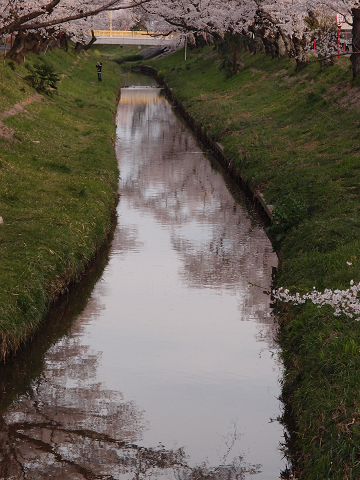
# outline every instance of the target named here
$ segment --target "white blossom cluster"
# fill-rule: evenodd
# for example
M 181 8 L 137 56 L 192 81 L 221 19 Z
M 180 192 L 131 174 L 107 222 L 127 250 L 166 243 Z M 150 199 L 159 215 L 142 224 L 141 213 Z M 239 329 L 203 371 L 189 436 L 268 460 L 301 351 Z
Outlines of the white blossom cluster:
M 142 4 L 152 0 L 0 0 L 0 36 L 14 32 L 39 30 L 43 32 L 49 31 L 49 29 L 58 29 L 62 31 L 68 31 L 72 34 L 80 33 L 91 28 L 86 19 L 92 20 L 103 12 L 116 12 L 132 10 Z
M 221 34 L 230 30 L 240 32 L 247 28 L 253 21 L 257 6 L 255 0 L 247 0 L 243 1 L 233 0 L 153 0 L 143 5 L 142 9 L 152 16 L 163 19 L 165 28 L 172 31 L 176 30 L 186 33 L 195 32 L 200 33 Z
M 151 29 L 170 33 L 176 31 L 185 36 L 192 35 L 203 35 L 205 40 L 212 37 L 221 39 L 226 32 L 249 35 L 262 39 L 264 44 L 273 55 L 281 56 L 288 55 L 306 63 L 312 46 L 316 39 L 316 54 L 323 58 L 334 53 L 334 39 L 336 35 L 336 14 L 343 14 L 347 23 L 360 22 L 360 0 L 0 0 L 0 42 L 5 35 L 37 30 L 44 37 L 62 32 L 75 38 L 92 29 L 108 29 L 110 12 L 118 15 L 117 24 L 127 27 L 137 22 Z M 309 22 L 310 17 L 316 21 Z
M 344 290 L 334 289 L 336 290 L 327 289 L 323 292 L 319 292 L 313 286 L 313 290 L 304 294 L 294 293 L 296 294 L 290 294 L 289 290 L 282 287 L 272 291 L 273 298 L 285 302 L 291 302 L 295 305 L 303 304 L 307 301 L 310 301 L 320 308 L 325 305 L 329 305 L 334 308 L 334 315 L 337 316 L 344 314 L 349 317 L 360 321 L 360 300 L 359 296 L 360 288 L 360 283 L 355 284 L 353 280 L 351 280 L 349 289 Z
M 300 34 L 307 28 L 304 19 L 310 11 L 324 9 L 335 14 L 342 13 L 347 19 L 351 18 L 353 8 L 360 8 L 359 0 L 229 0 L 0 0 L 0 30 L 12 24 L 20 29 L 50 25 L 56 22 L 73 21 L 93 15 L 98 15 L 101 11 L 118 10 L 129 8 L 135 8 L 142 5 L 146 11 L 163 19 L 172 25 L 188 29 L 226 31 L 229 25 L 242 29 L 253 22 L 255 14 L 260 10 L 269 14 L 274 23 L 289 35 Z

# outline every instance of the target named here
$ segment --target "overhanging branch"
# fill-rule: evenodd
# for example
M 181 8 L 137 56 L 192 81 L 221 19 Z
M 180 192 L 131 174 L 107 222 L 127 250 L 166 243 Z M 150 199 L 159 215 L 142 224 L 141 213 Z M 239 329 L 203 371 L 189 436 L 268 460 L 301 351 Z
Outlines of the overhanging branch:
M 44 10 L 29 13 L 15 20 L 6 26 L 0 28 L 0 35 L 17 31 L 17 32 L 29 30 L 36 30 L 41 28 L 45 28 L 89 17 L 94 16 L 104 11 L 113 10 L 121 10 L 134 8 L 149 2 L 153 0 L 134 0 L 132 4 L 115 6 L 120 0 L 112 0 L 101 6 L 95 9 L 68 16 L 61 18 L 45 21 L 39 21 L 36 23 L 28 23 L 42 15 L 51 13 L 56 5 L 60 3 L 61 0 L 53 0 L 45 7 L 46 14 Z

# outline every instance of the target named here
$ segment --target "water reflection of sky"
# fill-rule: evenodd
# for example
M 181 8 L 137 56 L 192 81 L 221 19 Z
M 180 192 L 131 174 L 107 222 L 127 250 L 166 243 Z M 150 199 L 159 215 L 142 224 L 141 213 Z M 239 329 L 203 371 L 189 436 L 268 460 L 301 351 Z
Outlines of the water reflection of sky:
M 117 118 L 129 115 L 129 105 L 134 105 L 131 123 L 119 122 L 118 127 L 118 154 L 121 172 L 121 199 L 118 210 L 120 229 L 132 224 L 138 225 L 138 241 L 142 246 L 142 250 L 130 251 L 115 261 L 108 273 L 108 283 L 121 292 L 121 305 L 117 316 L 113 314 L 121 323 L 122 346 L 121 363 L 122 378 L 133 396 L 145 409 L 151 424 L 150 430 L 145 433 L 144 442 L 186 445 L 197 462 L 208 458 L 215 463 L 224 444 L 223 438 L 236 420 L 243 436 L 237 447 L 249 451 L 249 462 L 264 463 L 274 461 L 272 475 L 267 465 L 265 479 L 278 478 L 281 462 L 276 446 L 280 438 L 280 427 L 275 423 L 269 424 L 269 418 L 278 415 L 278 369 L 264 340 L 273 334 L 272 320 L 269 316 L 268 297 L 258 288 L 249 286 L 249 282 L 258 284 L 265 289 L 269 286 L 272 266 L 277 262 L 266 236 L 241 206 L 236 205 L 219 174 L 213 170 L 183 126 L 175 117 L 166 101 L 150 89 L 146 106 L 137 104 L 137 90 L 123 91 Z M 115 372 L 119 367 L 109 360 L 108 368 Z M 261 458 L 254 453 L 258 447 Z M 125 367 L 126 359 L 132 359 Z
M 79 478 L 87 478 L 79 466 L 99 475 L 113 475 L 116 479 L 149 478 L 151 472 L 166 478 L 177 478 L 172 468 L 159 469 L 153 449 L 161 443 L 167 450 L 184 447 L 190 465 L 208 461 L 208 466 L 232 465 L 226 477 L 230 479 L 253 469 L 248 465 L 261 464 L 262 473 L 247 474 L 246 478 L 276 480 L 284 466 L 278 448 L 282 430 L 278 422 L 269 422 L 280 413 L 278 380 L 280 372 L 273 341 L 274 327 L 265 290 L 269 287 L 276 258 L 262 229 L 230 195 L 220 174 L 212 168 L 158 89 L 123 89 L 117 117 L 117 152 L 121 174 L 119 190 L 118 225 L 114 235 L 109 261 L 86 306 L 69 333 L 47 352 L 44 371 L 32 387 L 31 395 L 23 396 L 10 409 L 5 419 L 5 444 L 9 445 L 9 434 L 28 435 L 20 450 L 21 458 L 36 458 L 33 453 L 35 439 L 39 457 L 53 469 L 67 467 L 69 475 L 76 471 Z M 181 450 L 172 459 L 184 464 Z M 192 478 L 190 470 L 181 472 L 183 480 Z M 145 471 L 139 476 L 140 465 L 146 465 Z M 40 472 L 35 478 L 48 478 Z M 222 478 L 218 470 L 213 479 Z

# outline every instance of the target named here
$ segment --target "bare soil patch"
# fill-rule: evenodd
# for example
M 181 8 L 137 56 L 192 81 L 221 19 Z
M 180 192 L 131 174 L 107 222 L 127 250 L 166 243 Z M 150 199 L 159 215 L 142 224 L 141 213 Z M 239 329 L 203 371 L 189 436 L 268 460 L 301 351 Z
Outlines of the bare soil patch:
M 23 101 L 15 104 L 8 110 L 4 112 L 0 112 L 0 137 L 8 139 L 13 139 L 13 135 L 14 133 L 12 129 L 3 124 L 3 120 L 11 116 L 17 115 L 18 113 L 22 112 L 27 105 L 35 101 L 41 101 L 42 97 L 40 94 L 35 94 Z

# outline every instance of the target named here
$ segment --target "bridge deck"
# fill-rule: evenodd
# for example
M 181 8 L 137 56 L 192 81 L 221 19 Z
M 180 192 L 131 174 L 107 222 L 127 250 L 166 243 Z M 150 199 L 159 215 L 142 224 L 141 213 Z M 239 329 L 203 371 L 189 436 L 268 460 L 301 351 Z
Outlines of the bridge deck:
M 180 36 L 171 35 L 167 35 L 157 32 L 131 31 L 105 30 L 94 30 L 94 34 L 97 39 L 95 43 L 100 44 L 121 44 L 144 45 L 171 45 L 180 42 Z

